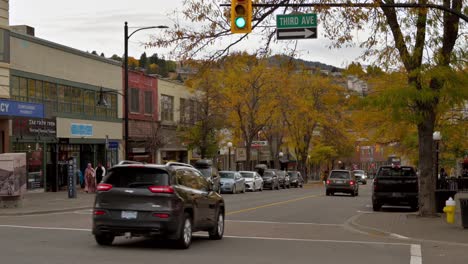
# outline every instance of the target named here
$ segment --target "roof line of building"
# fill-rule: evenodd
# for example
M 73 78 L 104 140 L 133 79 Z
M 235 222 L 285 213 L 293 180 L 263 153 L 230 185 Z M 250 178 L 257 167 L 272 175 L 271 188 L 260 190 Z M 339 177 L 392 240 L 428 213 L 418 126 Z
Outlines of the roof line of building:
M 117 66 L 122 66 L 121 62 L 106 58 L 86 52 L 73 48 L 46 40 L 33 36 L 31 36 L 19 33 L 12 31 L 10 31 L 10 36 L 16 38 L 25 40 L 36 43 L 37 44 L 42 45 L 60 50 L 69 53 L 79 56 L 85 57 L 91 59 Z

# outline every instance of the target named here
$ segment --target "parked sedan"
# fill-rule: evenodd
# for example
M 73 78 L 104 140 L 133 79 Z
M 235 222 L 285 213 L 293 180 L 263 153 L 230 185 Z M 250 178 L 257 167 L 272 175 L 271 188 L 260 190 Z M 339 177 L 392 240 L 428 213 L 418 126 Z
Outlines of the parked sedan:
M 233 194 L 240 192 L 245 193 L 246 188 L 245 187 L 245 180 L 241 175 L 239 172 L 231 171 L 220 171 L 219 173 L 221 180 L 220 178 L 221 184 L 221 192 L 229 192 Z
M 263 190 L 263 180 L 262 178 L 257 172 L 253 171 L 240 171 L 241 176 L 245 179 L 245 186 L 247 190 L 252 191 L 254 192 L 258 190 L 261 191 Z
M 290 183 L 292 187 L 294 187 L 293 186 L 297 188 L 300 187 L 302 188 L 303 186 L 304 180 L 300 172 L 298 171 L 288 171 L 288 174 L 290 178 Z
M 263 183 L 264 188 L 268 188 L 272 190 L 277 189 L 279 190 L 279 184 L 278 177 L 276 173 L 276 170 L 268 169 L 264 171 L 264 173 L 262 177 L 264 182 Z

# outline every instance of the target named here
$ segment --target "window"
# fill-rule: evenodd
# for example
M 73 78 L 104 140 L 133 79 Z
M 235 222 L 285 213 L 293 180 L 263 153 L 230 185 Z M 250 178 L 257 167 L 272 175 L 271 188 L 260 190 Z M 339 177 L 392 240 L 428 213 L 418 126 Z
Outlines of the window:
M 153 112 L 153 92 L 151 91 L 145 91 L 144 94 L 145 110 L 145 114 L 150 114 L 150 116 Z
M 27 79 L 23 78 L 20 78 L 19 87 L 19 96 L 20 96 L 19 100 L 24 101 L 26 100 L 27 96 L 28 89 L 27 88 Z
M 95 91 L 87 90 L 85 92 L 84 104 L 85 114 L 90 115 L 94 115 L 95 113 L 96 104 L 95 101 Z
M 189 103 L 190 101 L 183 98 L 180 98 L 180 111 L 179 109 L 180 115 L 180 122 L 183 123 L 189 123 L 190 121 L 190 105 Z
M 161 120 L 166 121 L 174 121 L 174 97 L 172 96 L 165 95 L 161 95 Z
M 139 90 L 134 88 L 131 88 L 130 91 L 130 111 L 135 113 L 139 113 L 140 112 L 139 101 Z
M 198 189 L 199 188 L 198 177 L 193 171 L 184 169 L 179 169 L 176 173 L 177 183 L 186 187 L 194 189 Z
M 4 29 L 0 29 L 0 62 L 4 62 L 9 63 L 10 61 L 10 35 L 9 31 Z
M 19 77 L 13 76 L 10 78 L 11 86 L 11 95 L 14 97 L 19 96 L 20 92 L 19 85 Z
M 169 175 L 165 171 L 156 169 L 146 168 L 134 168 L 128 167 L 124 168 L 117 168 L 111 169 L 102 182 L 110 184 L 117 188 L 146 188 L 150 186 L 164 186 L 168 185 L 169 181 Z

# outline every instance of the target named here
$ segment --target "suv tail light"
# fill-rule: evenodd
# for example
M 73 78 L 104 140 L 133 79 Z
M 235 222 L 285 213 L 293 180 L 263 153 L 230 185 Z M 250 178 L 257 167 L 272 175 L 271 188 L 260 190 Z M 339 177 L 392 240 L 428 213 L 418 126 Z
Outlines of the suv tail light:
M 328 186 L 330 184 L 330 180 L 327 180 L 326 183 Z
M 377 180 L 375 177 L 373 180 L 373 188 L 375 192 L 377 189 Z
M 174 193 L 174 190 L 172 186 L 151 186 L 147 188 L 153 193 Z
M 111 190 L 113 186 L 111 184 L 101 183 L 97 185 L 97 191 L 107 191 Z
M 154 212 L 153 217 L 157 217 L 160 218 L 165 219 L 169 218 L 170 215 L 166 213 L 155 213 Z
M 350 185 L 354 185 L 355 183 L 355 182 L 351 180 L 350 183 Z
M 93 214 L 97 216 L 104 215 L 106 214 L 106 211 L 102 210 L 94 210 Z

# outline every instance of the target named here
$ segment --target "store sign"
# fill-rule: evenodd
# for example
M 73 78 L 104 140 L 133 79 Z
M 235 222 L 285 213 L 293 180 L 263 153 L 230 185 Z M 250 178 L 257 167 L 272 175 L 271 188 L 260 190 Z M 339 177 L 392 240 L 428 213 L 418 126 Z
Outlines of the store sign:
M 93 136 L 93 125 L 89 124 L 84 124 L 72 123 L 70 128 L 71 130 L 71 135 L 74 136 Z
M 0 99 L 0 116 L 18 116 L 34 118 L 44 118 L 44 108 L 43 104 L 13 101 Z
M 108 149 L 118 149 L 119 143 L 116 141 L 109 141 L 108 144 Z
M 15 118 L 12 122 L 13 134 L 16 135 L 27 136 L 25 135 L 34 136 L 50 136 L 55 137 L 56 133 L 56 119 L 32 118 Z

